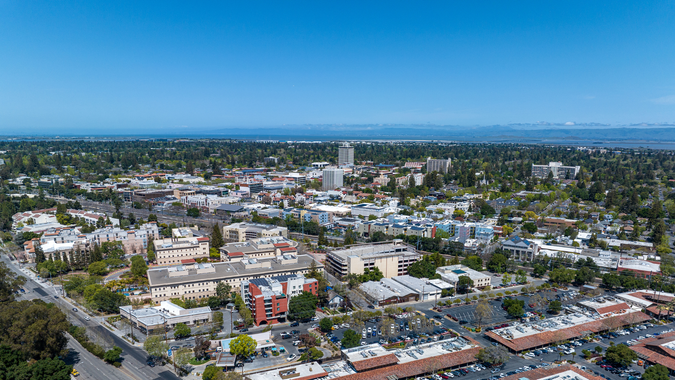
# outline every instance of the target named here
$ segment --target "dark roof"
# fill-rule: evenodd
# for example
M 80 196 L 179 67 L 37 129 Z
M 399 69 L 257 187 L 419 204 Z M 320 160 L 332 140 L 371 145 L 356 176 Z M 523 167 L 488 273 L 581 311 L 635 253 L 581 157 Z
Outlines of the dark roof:
M 238 212 L 244 209 L 242 206 L 236 205 L 235 205 L 224 204 L 217 207 L 216 206 L 216 210 L 224 211 L 229 212 Z

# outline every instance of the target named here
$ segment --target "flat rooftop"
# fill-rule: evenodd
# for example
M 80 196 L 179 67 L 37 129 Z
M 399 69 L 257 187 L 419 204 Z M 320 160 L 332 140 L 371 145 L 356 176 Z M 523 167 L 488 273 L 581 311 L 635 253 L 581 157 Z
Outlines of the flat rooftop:
M 296 366 L 277 369 L 265 372 L 261 372 L 253 374 L 249 374 L 246 376 L 252 380 L 308 380 L 327 376 L 328 372 L 324 370 L 324 368 L 316 362 L 308 362 L 310 363 L 301 364 Z
M 497 341 L 516 352 L 578 337 L 582 337 L 589 334 L 616 328 L 621 326 L 643 322 L 652 319 L 636 309 L 625 309 L 621 312 L 615 312 L 599 316 L 595 313 L 578 307 L 571 307 L 569 314 L 528 323 L 516 324 L 509 327 L 487 332 L 486 336 Z
M 221 280 L 227 278 L 236 278 L 244 276 L 249 276 L 268 275 L 273 276 L 277 273 L 281 274 L 291 271 L 298 271 L 308 268 L 314 261 L 318 269 L 325 267 L 321 263 L 317 262 L 309 255 L 298 255 L 297 260 L 281 262 L 275 258 L 258 260 L 258 262 L 265 264 L 261 267 L 245 268 L 246 263 L 238 262 L 224 262 L 211 264 L 214 270 L 207 273 L 198 273 L 198 270 L 193 266 L 185 268 L 186 274 L 177 276 L 169 276 L 170 269 L 175 267 L 163 268 L 149 269 L 147 273 L 150 287 L 158 286 L 179 284 L 187 282 L 217 280 Z
M 399 255 L 419 255 L 415 249 L 400 242 L 393 242 L 395 243 L 373 244 L 361 246 L 357 246 L 346 249 L 333 251 L 328 254 L 332 256 L 338 257 L 344 261 L 346 261 L 349 256 L 357 256 L 363 258 L 373 258 L 382 256 Z

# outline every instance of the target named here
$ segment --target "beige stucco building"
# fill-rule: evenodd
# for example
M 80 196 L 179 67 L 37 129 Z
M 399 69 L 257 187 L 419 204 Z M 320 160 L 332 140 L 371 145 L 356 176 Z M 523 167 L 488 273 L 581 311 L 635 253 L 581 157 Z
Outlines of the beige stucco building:
M 392 242 L 356 246 L 346 249 L 329 252 L 327 256 L 327 264 L 334 273 L 339 276 L 345 276 L 349 274 L 363 274 L 366 268 L 371 270 L 377 267 L 383 273 L 384 277 L 389 278 L 407 274 L 408 267 L 413 263 L 421 259 L 421 255 L 411 246 L 407 245 L 400 240 L 395 240 Z
M 188 237 L 186 238 L 170 238 L 157 240 L 154 242 L 156 259 L 159 265 L 176 264 L 180 264 L 184 260 L 203 258 L 208 258 L 210 245 L 208 237 Z

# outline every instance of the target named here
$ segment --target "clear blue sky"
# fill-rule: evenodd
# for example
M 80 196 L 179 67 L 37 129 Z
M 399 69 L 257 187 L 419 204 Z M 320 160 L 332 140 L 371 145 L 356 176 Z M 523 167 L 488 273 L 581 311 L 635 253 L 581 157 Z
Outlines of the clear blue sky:
M 570 121 L 621 124 L 641 122 L 675 122 L 675 1 L 442 1 L 378 2 L 276 1 L 272 2 L 70 1 L 0 1 L 0 134 L 40 133 L 155 133 L 163 131 L 333 123 L 423 123 L 467 125 Z

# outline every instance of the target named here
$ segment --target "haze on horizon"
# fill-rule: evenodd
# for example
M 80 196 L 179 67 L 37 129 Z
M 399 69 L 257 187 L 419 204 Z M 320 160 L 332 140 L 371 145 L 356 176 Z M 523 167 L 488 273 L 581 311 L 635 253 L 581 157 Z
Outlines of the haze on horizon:
M 667 1 L 640 2 L 618 1 L 416 3 L 390 2 L 290 3 L 158 2 L 92 2 L 0 1 L 0 134 L 97 135 L 151 134 L 241 128 L 251 129 L 311 124 L 381 124 L 490 125 L 544 121 L 626 125 L 636 123 L 675 123 L 675 3 Z

